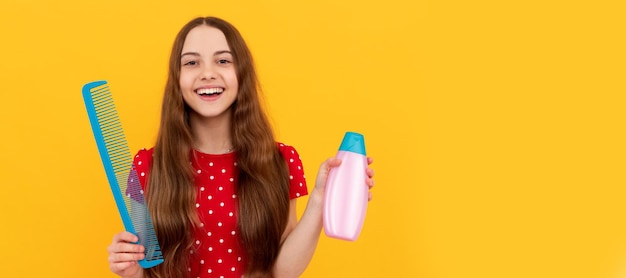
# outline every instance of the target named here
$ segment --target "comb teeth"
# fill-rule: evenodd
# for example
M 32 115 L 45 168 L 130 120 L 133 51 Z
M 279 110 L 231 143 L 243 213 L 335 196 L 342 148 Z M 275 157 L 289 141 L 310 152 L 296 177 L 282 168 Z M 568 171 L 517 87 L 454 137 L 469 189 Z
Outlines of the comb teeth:
M 132 156 L 126 143 L 126 139 L 111 93 L 107 85 L 105 85 L 92 89 L 91 91 L 96 114 L 102 134 L 107 152 L 111 161 L 115 173 L 126 172 L 132 164 Z M 121 186 L 124 180 L 118 178 L 118 182 Z
M 138 236 L 140 244 L 145 247 L 145 259 L 139 261 L 140 266 L 147 268 L 155 266 L 163 262 L 163 257 L 152 222 L 136 171 L 132 167 L 132 156 L 128 147 L 122 126 L 116 110 L 112 95 L 106 81 L 96 81 L 85 85 L 82 92 L 99 153 L 119 212 L 126 230 Z
M 163 259 L 162 253 L 159 245 L 147 207 L 139 179 L 135 169 L 132 169 L 128 177 L 128 185 L 124 199 L 130 201 L 130 214 L 133 225 L 137 231 L 137 235 L 139 239 L 139 243 L 145 247 L 145 260 L 150 261 Z

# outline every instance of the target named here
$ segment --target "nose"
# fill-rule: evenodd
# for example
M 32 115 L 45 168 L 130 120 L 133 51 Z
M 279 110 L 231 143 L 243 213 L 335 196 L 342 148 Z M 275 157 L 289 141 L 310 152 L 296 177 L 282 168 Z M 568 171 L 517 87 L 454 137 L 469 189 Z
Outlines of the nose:
M 217 75 L 216 71 L 215 70 L 212 65 L 206 63 L 201 74 L 201 80 L 215 80 Z

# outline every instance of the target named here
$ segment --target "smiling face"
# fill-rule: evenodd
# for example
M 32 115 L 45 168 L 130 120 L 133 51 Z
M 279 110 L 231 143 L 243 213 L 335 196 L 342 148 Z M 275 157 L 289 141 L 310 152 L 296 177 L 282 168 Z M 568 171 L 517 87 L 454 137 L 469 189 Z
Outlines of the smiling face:
M 192 29 L 188 34 L 184 42 L 180 57 L 181 61 L 179 85 L 185 102 L 191 109 L 189 115 L 191 120 L 200 119 L 204 120 L 215 119 L 229 119 L 230 115 L 229 111 L 238 94 L 238 84 L 236 70 L 232 54 L 224 34 L 219 29 L 205 25 L 201 25 Z

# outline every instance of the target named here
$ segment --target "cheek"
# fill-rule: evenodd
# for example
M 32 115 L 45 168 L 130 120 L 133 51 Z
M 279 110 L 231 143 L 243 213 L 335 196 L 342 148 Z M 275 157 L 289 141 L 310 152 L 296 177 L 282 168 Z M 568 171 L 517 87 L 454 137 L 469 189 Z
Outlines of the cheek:
M 181 72 L 180 75 L 179 80 L 179 84 L 182 90 L 185 90 L 191 88 L 193 85 L 193 78 L 190 78 L 190 74 Z
M 232 71 L 232 73 L 228 75 L 228 79 L 227 81 L 230 88 L 235 89 L 238 91 L 238 79 L 235 71 Z

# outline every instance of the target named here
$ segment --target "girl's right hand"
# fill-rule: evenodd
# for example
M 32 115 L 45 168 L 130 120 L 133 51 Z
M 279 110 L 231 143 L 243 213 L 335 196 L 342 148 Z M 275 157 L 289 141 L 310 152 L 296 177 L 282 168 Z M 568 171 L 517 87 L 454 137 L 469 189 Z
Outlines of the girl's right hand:
M 112 242 L 107 249 L 109 254 L 108 258 L 110 270 L 114 273 L 122 277 L 136 277 L 138 278 L 143 277 L 143 270 L 139 265 L 137 261 L 144 258 L 144 246 L 134 243 L 139 240 L 136 236 L 129 232 L 124 231 L 115 235 Z

